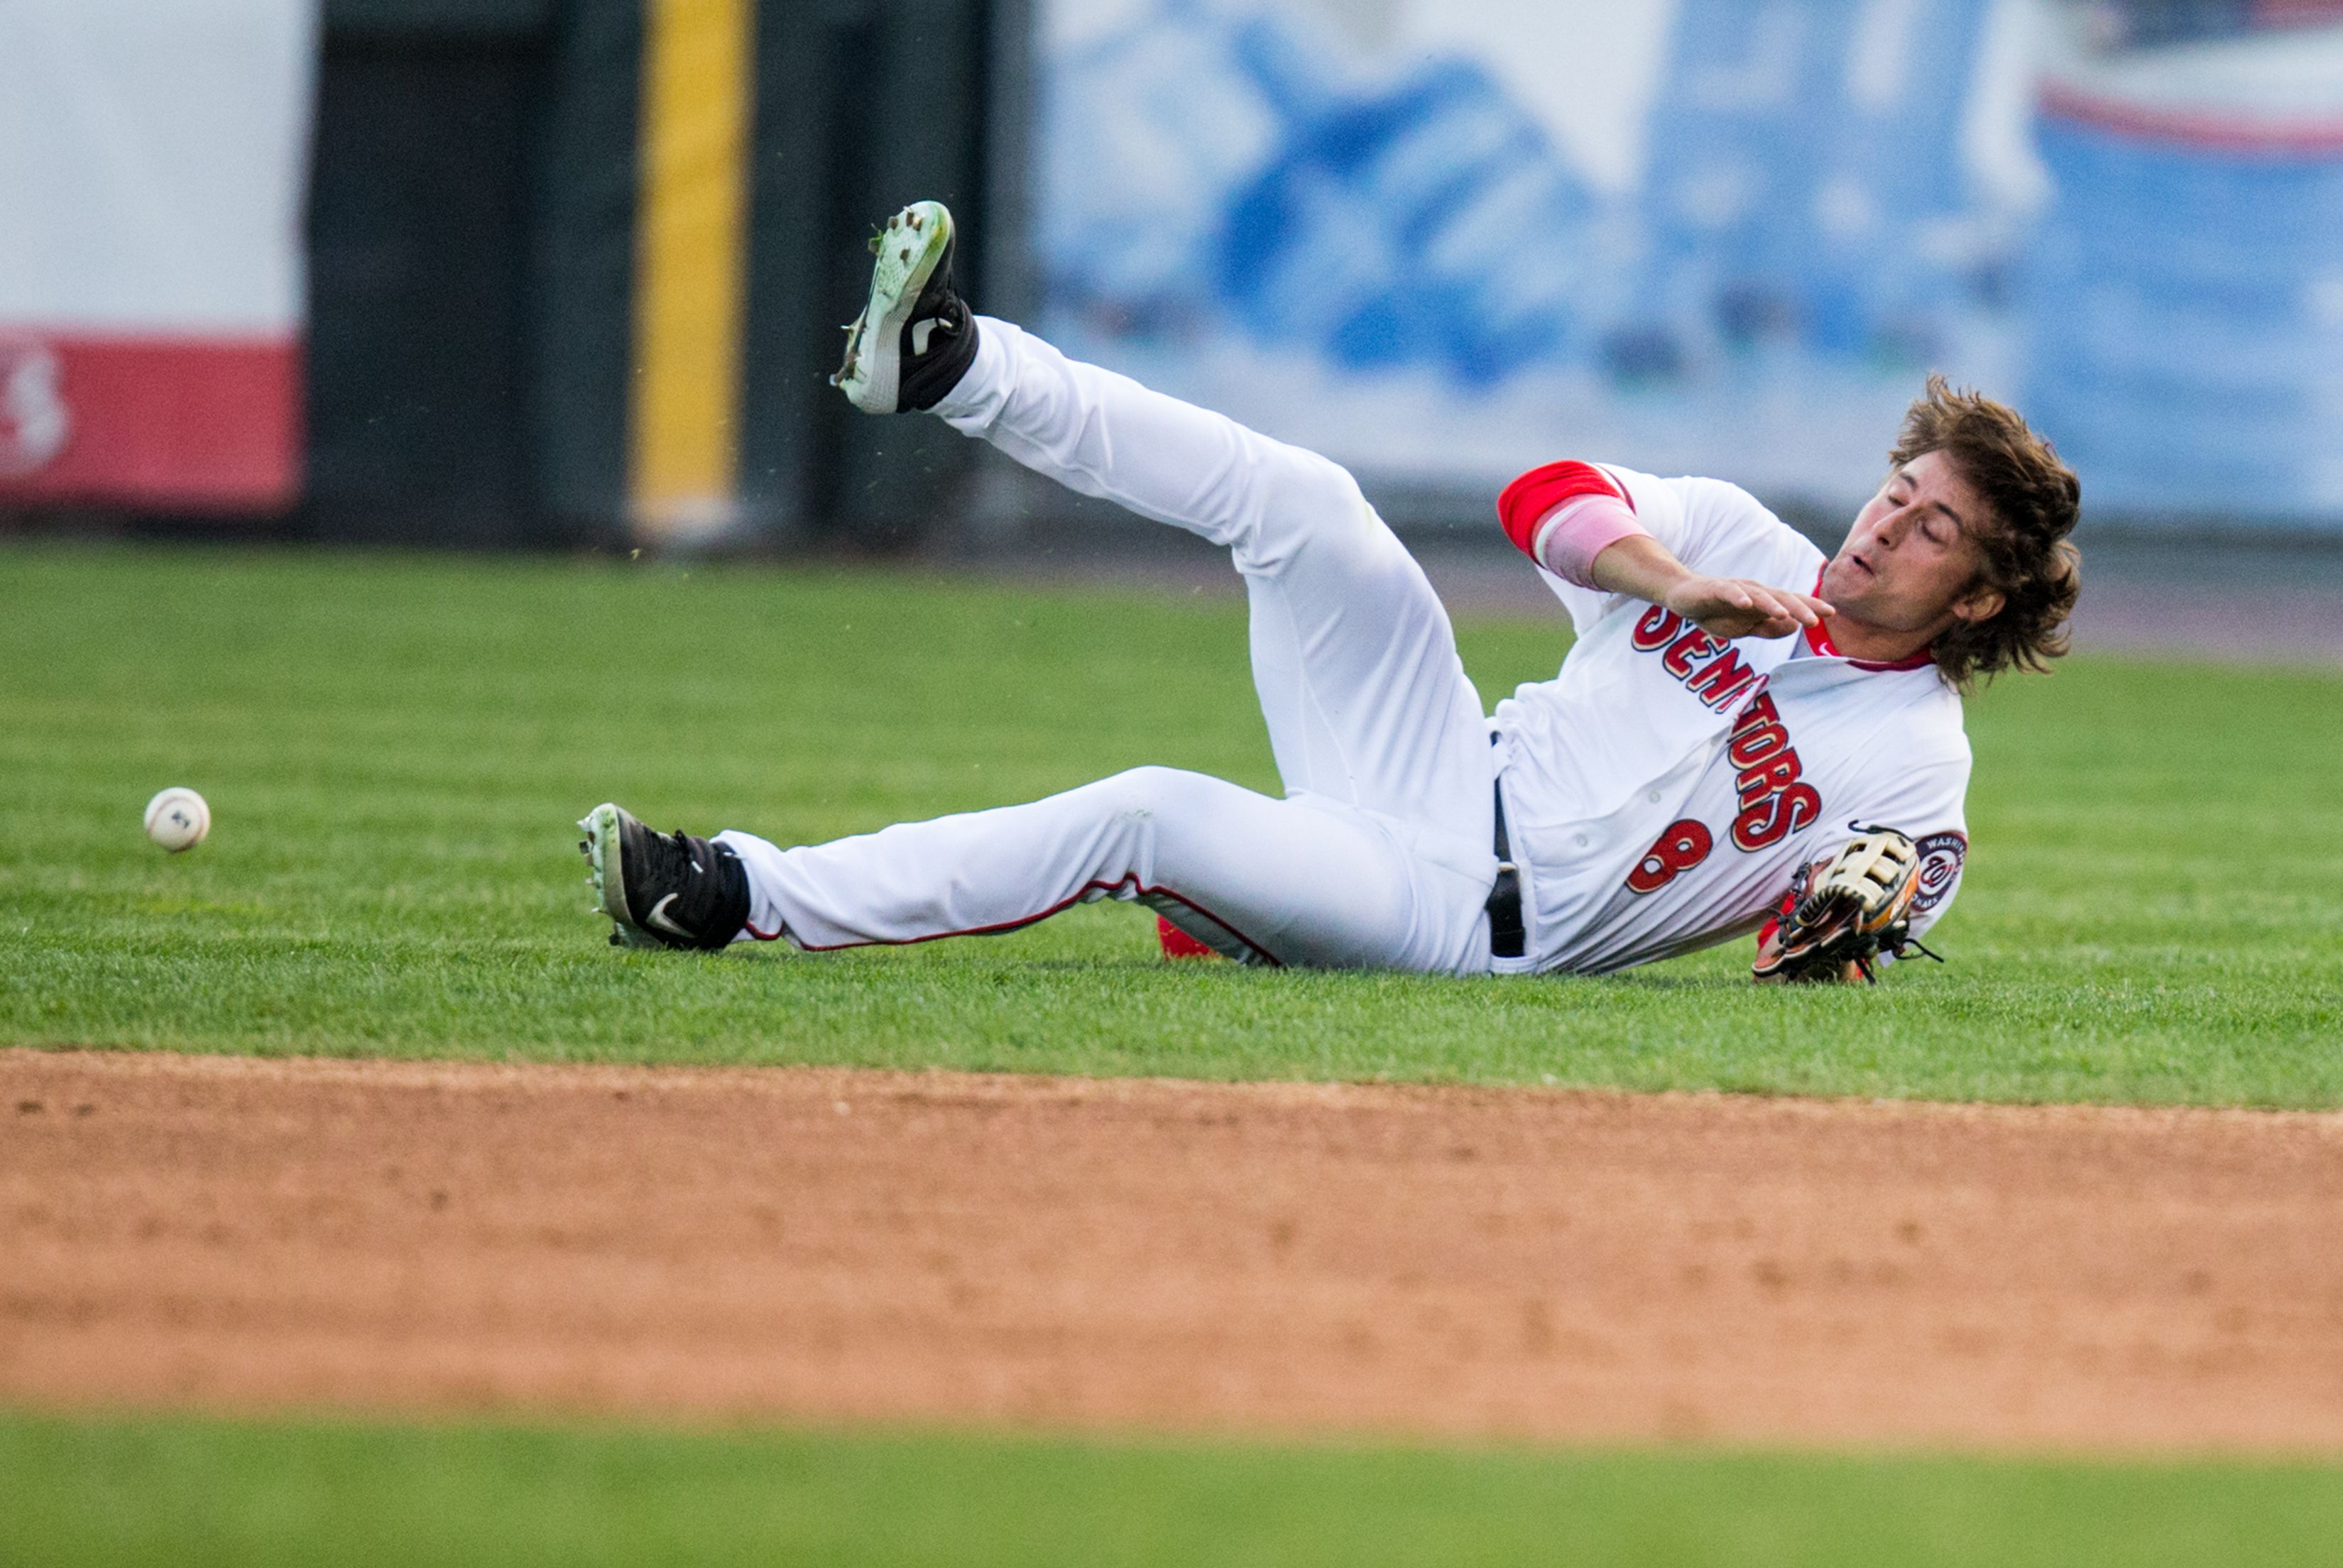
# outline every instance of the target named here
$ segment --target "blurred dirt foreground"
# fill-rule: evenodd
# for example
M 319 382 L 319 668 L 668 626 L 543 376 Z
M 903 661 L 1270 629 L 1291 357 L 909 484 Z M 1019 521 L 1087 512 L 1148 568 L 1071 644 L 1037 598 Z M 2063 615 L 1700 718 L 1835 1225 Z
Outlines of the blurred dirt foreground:
M 818 1070 L 441 1065 L 5 1050 L 0 1063 L 0 1401 L 15 1403 L 884 1420 L 1280 1433 L 2320 1451 L 2343 1447 L 2343 1115 L 1977 1107 L 1695 1096 L 1061 1080 Z

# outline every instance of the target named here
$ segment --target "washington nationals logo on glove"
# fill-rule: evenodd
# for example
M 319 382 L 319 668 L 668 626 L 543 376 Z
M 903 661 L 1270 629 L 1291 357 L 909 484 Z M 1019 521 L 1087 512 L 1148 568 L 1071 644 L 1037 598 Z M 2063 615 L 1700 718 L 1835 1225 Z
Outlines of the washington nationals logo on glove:
M 1913 912 L 1921 914 L 1933 910 L 1948 896 L 1962 869 L 1967 846 L 1965 837 L 1957 831 L 1945 831 L 1919 840 L 1916 847 L 1920 861 Z

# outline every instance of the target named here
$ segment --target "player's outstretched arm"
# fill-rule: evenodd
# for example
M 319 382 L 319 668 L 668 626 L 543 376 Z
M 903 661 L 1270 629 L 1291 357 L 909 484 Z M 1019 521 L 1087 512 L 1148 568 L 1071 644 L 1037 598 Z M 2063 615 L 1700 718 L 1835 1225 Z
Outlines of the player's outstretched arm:
M 1641 533 L 1621 538 L 1603 549 L 1594 559 L 1591 573 L 1598 588 L 1665 607 L 1717 638 L 1781 638 L 1816 625 L 1835 611 L 1827 602 L 1806 594 L 1745 579 L 1703 576 L 1684 566 L 1655 538 Z

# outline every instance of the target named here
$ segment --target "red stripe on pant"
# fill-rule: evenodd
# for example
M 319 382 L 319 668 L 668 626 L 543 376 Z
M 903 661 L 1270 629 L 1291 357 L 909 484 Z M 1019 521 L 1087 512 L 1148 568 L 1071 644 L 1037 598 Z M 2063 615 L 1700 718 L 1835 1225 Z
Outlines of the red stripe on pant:
M 1036 914 L 987 926 L 944 931 L 893 940 L 884 939 L 826 945 L 799 943 L 808 952 L 835 951 L 872 945 L 907 946 L 951 938 L 1010 933 L 1046 920 L 1084 900 L 1092 893 L 1114 894 L 1128 885 L 1139 898 L 1168 898 L 1230 931 L 1274 967 L 1282 967 L 1275 957 L 1232 925 L 1191 900 L 1167 889 L 1146 887 L 1131 876 L 1111 882 L 1091 881 L 1071 897 Z M 786 933 L 781 930 L 767 932 L 748 924 L 743 927 L 754 940 L 768 941 L 779 940 Z

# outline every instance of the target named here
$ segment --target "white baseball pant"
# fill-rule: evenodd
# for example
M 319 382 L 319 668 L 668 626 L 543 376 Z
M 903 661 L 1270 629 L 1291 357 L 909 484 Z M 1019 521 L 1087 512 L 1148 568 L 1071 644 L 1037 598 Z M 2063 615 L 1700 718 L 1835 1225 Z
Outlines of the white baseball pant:
M 876 833 L 786 849 L 739 830 L 719 835 L 745 862 L 751 894 L 750 935 L 815 950 L 1010 930 L 1101 897 L 1141 901 L 1223 953 L 1250 962 L 1476 973 L 1491 968 L 1484 901 L 1493 882 L 1493 757 L 1481 701 L 1462 667 L 1446 612 L 1420 568 L 1338 465 L 1061 354 L 1011 324 L 984 317 L 973 366 L 936 413 L 1042 475 L 1227 547 L 1247 586 L 1253 678 L 1287 797 L 1277 800 L 1211 776 L 1144 767 L 1039 801 L 888 828 Z

